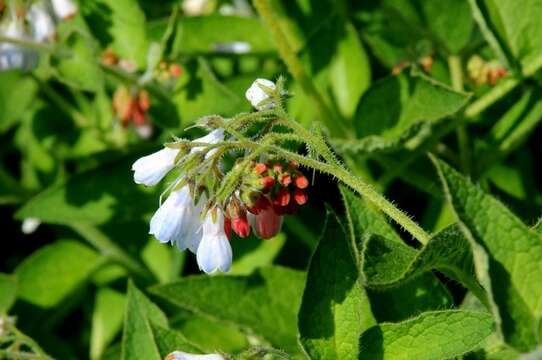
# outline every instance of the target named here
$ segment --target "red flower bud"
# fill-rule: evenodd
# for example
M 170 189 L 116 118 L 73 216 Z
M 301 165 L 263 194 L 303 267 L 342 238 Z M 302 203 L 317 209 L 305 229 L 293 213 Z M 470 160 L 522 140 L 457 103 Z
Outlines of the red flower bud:
M 176 63 L 169 65 L 169 70 L 170 74 L 174 77 L 178 77 L 182 75 L 182 67 L 178 64 L 174 64 Z
M 282 224 L 282 217 L 275 212 L 272 207 L 270 207 L 260 212 L 257 216 L 256 214 L 253 225 L 255 234 L 260 238 L 264 239 L 268 239 L 273 237 L 278 234 L 281 228 Z
M 282 173 L 283 170 L 283 166 L 279 163 L 275 163 L 273 166 L 273 170 L 278 173 Z
M 232 219 L 232 226 L 233 230 L 239 237 L 244 238 L 250 235 L 250 225 L 248 221 L 246 212 L 237 217 Z
M 288 163 L 288 168 L 291 170 L 296 170 L 298 167 L 299 166 L 297 162 L 292 160 Z
M 261 182 L 264 188 L 270 188 L 274 186 L 275 182 L 274 178 L 270 176 L 267 176 L 263 178 L 262 177 Z
M 295 189 L 294 194 L 294 199 L 296 203 L 300 205 L 304 205 L 307 201 L 308 199 L 308 195 L 302 190 L 298 188 L 299 189 Z
M 308 179 L 303 175 L 302 174 L 298 174 L 295 178 L 294 180 L 296 187 L 300 189 L 304 189 L 308 187 L 309 183 Z
M 231 241 L 231 232 L 232 226 L 231 219 L 228 217 L 224 217 L 224 231 L 229 241 L 230 239 Z
M 274 205 L 283 206 L 285 206 L 289 204 L 290 200 L 290 192 L 284 188 L 280 188 L 278 192 L 275 195 L 273 202 Z
M 262 174 L 267 170 L 267 166 L 266 165 L 262 163 L 259 163 L 255 165 L 254 169 L 257 175 L 261 175 Z
M 291 184 L 292 180 L 292 179 L 289 173 L 284 173 L 280 175 L 279 180 L 282 186 L 283 185 L 285 187 L 289 186 Z
M 269 208 L 271 205 L 267 197 L 262 195 L 256 200 L 256 201 L 253 207 L 250 208 L 249 211 L 254 214 L 258 214 L 262 211 Z

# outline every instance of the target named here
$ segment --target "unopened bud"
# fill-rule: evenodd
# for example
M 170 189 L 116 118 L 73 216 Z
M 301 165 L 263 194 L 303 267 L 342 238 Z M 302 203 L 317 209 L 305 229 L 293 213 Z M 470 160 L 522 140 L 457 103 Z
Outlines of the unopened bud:
M 287 206 L 290 201 L 290 192 L 284 188 L 280 188 L 273 200 L 273 204 L 275 205 L 282 206 Z
M 257 175 L 261 175 L 262 174 L 267 170 L 267 166 L 266 165 L 262 163 L 259 163 L 255 165 L 254 169 Z
M 274 178 L 270 176 L 266 176 L 261 179 L 261 183 L 264 188 L 267 189 L 268 189 L 274 186 L 275 182 Z
M 250 235 L 250 225 L 248 221 L 246 211 L 245 212 L 241 214 L 237 217 L 232 219 L 232 226 L 233 230 L 239 237 L 244 238 Z
M 279 182 L 280 182 L 282 186 L 286 187 L 290 185 L 292 181 L 292 179 L 289 173 L 282 173 L 279 178 Z
M 296 203 L 300 205 L 304 205 L 307 202 L 308 198 L 306 192 L 298 188 L 294 190 L 294 199 Z
M 300 189 L 304 189 L 308 187 L 309 183 L 308 179 L 304 176 L 305 175 L 300 174 L 296 176 L 295 176 L 294 180 L 296 187 Z

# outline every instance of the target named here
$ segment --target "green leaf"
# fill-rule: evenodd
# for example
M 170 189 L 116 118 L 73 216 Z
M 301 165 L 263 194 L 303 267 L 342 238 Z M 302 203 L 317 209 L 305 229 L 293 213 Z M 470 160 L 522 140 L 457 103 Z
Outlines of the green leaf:
M 447 197 L 452 205 L 465 236 L 483 247 L 489 257 L 487 262 L 493 290 L 494 299 L 499 308 L 499 312 L 502 318 L 502 330 L 507 341 L 521 350 L 530 350 L 537 342 L 537 333 L 540 319 L 542 315 L 542 249 L 542 236 L 528 227 L 500 202 L 477 187 L 442 161 L 432 158 L 438 170 Z
M 368 57 L 356 31 L 352 24 L 346 23 L 343 36 L 339 38 L 335 55 L 330 64 L 331 89 L 341 113 L 347 118 L 351 118 L 354 114 L 361 96 L 368 87 L 371 79 L 371 71 Z
M 83 284 L 99 263 L 99 257 L 96 252 L 76 241 L 68 240 L 63 240 L 41 248 L 25 259 L 15 270 L 18 278 L 18 297 L 32 304 L 46 308 L 56 305 L 79 286 Z
M 58 76 L 59 80 L 74 88 L 96 92 L 103 87 L 104 80 L 104 76 L 96 57 L 97 50 L 94 42 L 89 38 L 77 32 L 72 32 L 65 41 L 70 50 L 70 55 L 56 58 L 53 58 L 53 64 L 58 71 Z
M 151 326 L 151 321 L 159 326 L 167 328 L 168 324 L 167 318 L 161 310 L 153 303 L 130 281 L 128 284 L 128 292 L 124 316 L 124 324 L 121 359 L 123 360 L 134 359 L 139 359 L 158 360 L 162 359 L 157 345 L 155 342 L 153 330 Z
M 92 318 L 92 322 L 90 340 L 90 359 L 96 359 L 100 358 L 106 348 L 116 336 L 122 327 L 123 319 L 123 310 L 125 306 L 125 295 L 118 292 L 107 287 L 103 287 L 98 289 L 96 293 Z
M 236 255 L 229 273 L 231 275 L 248 275 L 260 267 L 272 265 L 273 261 L 283 247 L 286 240 L 286 236 L 284 233 L 280 233 L 267 241 L 260 241 L 253 238 L 249 239 L 241 239 L 237 241 L 232 241 L 233 253 L 237 254 Z
M 192 343 L 180 332 L 171 330 L 151 322 L 152 329 L 161 357 L 164 358 L 170 353 L 174 351 L 178 350 L 190 353 L 203 353 L 204 351 Z
M 461 311 L 438 311 L 422 313 L 419 317 L 399 323 L 382 323 L 368 330 L 362 334 L 360 341 L 361 345 L 360 358 L 389 360 L 415 359 L 419 360 L 446 359 L 462 355 L 477 348 L 483 340 L 487 338 L 494 330 L 494 323 L 491 315 L 483 312 Z
M 519 0 L 514 2 L 510 2 L 505 0 L 484 0 L 483 2 L 486 6 L 489 21 L 499 36 L 500 40 L 506 44 L 507 48 L 514 58 L 524 66 L 534 62 L 539 62 L 538 59 L 542 50 L 542 30 L 539 25 L 538 19 L 542 16 L 542 8 L 539 0 Z
M 346 234 L 335 214 L 329 213 L 327 219 L 327 223 L 319 243 L 311 259 L 307 276 L 307 280 L 299 314 L 298 324 L 301 343 L 311 358 L 324 359 L 357 359 L 359 334 L 376 323 L 371 312 L 369 300 L 359 280 L 358 270 Z
M 225 116 L 233 115 L 238 112 L 249 108 L 249 103 L 234 93 L 218 80 L 213 73 L 208 63 L 199 57 L 197 61 L 193 61 L 187 64 L 187 73 L 179 81 L 178 90 L 173 99 L 184 125 L 188 125 L 203 116 L 210 114 L 219 114 Z
M 79 222 L 97 224 L 102 224 L 106 223 L 114 218 L 117 223 L 124 220 L 141 219 L 146 212 L 157 207 L 157 189 L 142 191 L 142 187 L 135 185 L 132 180 L 131 165 L 135 160 L 136 156 L 130 156 L 115 161 L 107 162 L 95 169 L 75 175 L 64 184 L 55 185 L 45 190 L 29 201 L 17 212 L 16 217 L 22 219 L 29 217 L 35 217 L 46 223 L 69 224 L 73 222 Z
M 2 71 L 0 74 L 0 92 L 2 95 L 0 98 L 0 134 L 8 130 L 19 120 L 25 110 L 26 111 L 33 100 L 38 89 L 37 83 L 33 78 L 25 76 L 20 71 Z
M 270 53 L 275 51 L 273 44 L 267 31 L 259 20 L 247 17 L 231 16 L 209 15 L 211 16 L 187 17 L 183 17 L 177 24 L 176 35 L 173 41 L 173 54 L 179 55 L 192 54 L 201 54 L 212 53 L 220 49 L 220 45 L 236 42 L 243 42 L 248 44 L 250 48 L 249 52 L 254 53 Z
M 428 29 L 432 32 L 432 36 L 437 37 L 440 42 L 445 46 L 448 51 L 454 54 L 458 54 L 469 42 L 472 33 L 474 28 L 474 22 L 471 16 L 468 2 L 460 0 L 442 0 L 438 1 L 428 0 L 421 0 L 421 6 L 422 12 L 426 21 Z
M 89 23 L 93 24 L 91 30 L 99 39 L 102 43 L 103 47 L 110 47 L 116 55 L 135 64 L 138 68 L 143 69 L 146 63 L 148 46 L 145 15 L 139 6 L 138 0 L 100 0 L 95 2 L 84 2 L 82 9 L 84 15 Z
M 397 138 L 410 128 L 420 122 L 435 122 L 440 119 L 453 114 L 463 107 L 469 98 L 467 94 L 455 92 L 445 85 L 423 75 L 408 77 L 404 75 L 390 76 L 372 85 L 367 91 L 362 98 L 356 114 L 356 125 L 358 136 L 363 137 L 370 135 L 378 135 L 389 140 Z
M 462 233 L 457 225 L 451 225 L 432 237 L 419 252 L 403 244 L 377 236 L 373 236 L 368 240 L 364 249 L 363 260 L 363 269 L 366 279 L 367 285 L 373 287 L 392 287 L 425 273 L 435 269 L 456 280 L 475 293 L 482 301 L 486 302 L 486 296 L 473 274 L 473 261 L 469 243 Z
M 172 303 L 182 308 L 222 321 L 235 324 L 242 328 L 247 328 L 252 332 L 261 336 L 277 347 L 281 347 L 290 352 L 298 352 L 297 338 L 296 319 L 304 283 L 305 277 L 303 273 L 286 268 L 276 267 L 267 267 L 258 270 L 249 276 L 223 276 L 209 277 L 205 275 L 189 277 L 169 284 L 161 285 L 151 288 L 151 292 Z
M 15 276 L 2 273 L 0 273 L 0 316 L 8 312 L 16 299 L 17 293 L 17 279 Z

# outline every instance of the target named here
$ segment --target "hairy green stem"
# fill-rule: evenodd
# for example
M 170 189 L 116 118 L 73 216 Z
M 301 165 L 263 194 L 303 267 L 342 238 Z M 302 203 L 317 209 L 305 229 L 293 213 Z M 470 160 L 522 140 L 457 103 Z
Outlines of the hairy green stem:
M 347 136 L 348 132 L 344 129 L 343 124 L 339 122 L 327 105 L 311 79 L 306 73 L 302 64 L 291 47 L 285 35 L 280 26 L 279 22 L 268 1 L 269 0 L 253 0 L 254 5 L 262 19 L 266 24 L 274 41 L 280 56 L 288 68 L 289 71 L 297 82 L 300 84 L 304 92 L 311 98 L 321 115 L 324 122 L 332 135 L 339 136 Z

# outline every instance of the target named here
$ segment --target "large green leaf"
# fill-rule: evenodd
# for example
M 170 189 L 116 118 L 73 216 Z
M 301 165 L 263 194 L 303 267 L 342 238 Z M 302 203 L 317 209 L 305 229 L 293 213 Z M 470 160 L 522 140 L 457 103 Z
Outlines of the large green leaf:
M 67 224 L 74 222 L 80 222 L 96 224 L 103 224 L 115 218 L 116 221 L 139 219 L 151 209 L 157 207 L 156 193 L 144 192 L 141 187 L 134 184 L 132 179 L 131 166 L 136 157 L 131 156 L 117 161 L 107 162 L 98 168 L 76 175 L 64 184 L 55 185 L 45 190 L 27 203 L 16 215 L 20 219 L 34 217 L 48 223 Z
M 104 47 L 109 47 L 121 58 L 129 61 L 141 68 L 145 67 L 147 58 L 148 42 L 146 32 L 146 26 L 145 15 L 140 8 L 137 0 L 100 0 L 95 2 L 84 2 L 82 9 L 84 15 L 89 23 L 95 25 L 89 28 L 98 38 Z
M 86 280 L 99 263 L 99 257 L 96 252 L 76 241 L 68 240 L 63 240 L 41 248 L 25 259 L 15 270 L 18 277 L 18 297 L 32 304 L 47 308 L 56 305 Z
M 407 246 L 379 236 L 373 236 L 368 240 L 364 249 L 363 260 L 363 270 L 365 274 L 367 285 L 373 287 L 392 287 L 434 269 L 438 270 L 467 287 L 485 302 L 486 296 L 473 274 L 473 260 L 469 242 L 463 235 L 457 225 L 451 225 L 432 237 L 419 252 Z
M 376 326 L 363 333 L 360 340 L 361 345 L 360 358 L 390 360 L 408 360 L 412 359 L 423 360 L 434 360 L 451 358 L 462 355 L 477 348 L 481 342 L 489 336 L 494 330 L 494 323 L 492 317 L 488 313 L 467 311 L 438 311 L 424 313 L 413 319 L 398 323 L 383 323 Z
M 201 353 L 204 351 L 192 343 L 181 333 L 177 331 L 171 330 L 162 326 L 158 325 L 154 323 L 151 323 L 153 334 L 161 356 L 164 358 L 170 353 L 174 351 L 178 350 L 190 353 Z
M 387 139 L 395 139 L 399 137 L 410 128 L 420 122 L 434 122 L 444 117 L 454 114 L 465 104 L 468 98 L 467 94 L 455 92 L 445 85 L 423 75 L 408 77 L 404 75 L 390 76 L 372 85 L 363 96 L 359 105 L 356 115 L 356 127 L 359 138 L 371 135 L 378 135 Z
M 268 241 L 261 241 L 253 237 L 246 239 L 238 239 L 232 241 L 232 247 L 233 251 L 236 255 L 229 274 L 236 275 L 248 275 L 260 267 L 272 265 L 273 261 L 282 248 L 286 240 L 286 236 L 284 233 L 280 233 L 276 236 Z
M 201 276 L 189 277 L 170 284 L 161 285 L 151 288 L 151 292 L 178 306 L 215 319 L 235 324 L 265 338 L 277 347 L 281 347 L 290 352 L 298 352 L 297 338 L 296 319 L 305 278 L 304 274 L 297 271 L 279 267 L 265 267 L 248 276 L 219 276 L 215 277 Z
M 344 33 L 338 40 L 336 53 L 330 64 L 331 89 L 340 111 L 347 118 L 351 118 L 354 114 L 361 96 L 368 87 L 371 79 L 371 71 L 368 57 L 356 31 L 351 23 L 345 24 Z
M 508 49 L 512 56 L 524 66 L 533 62 L 537 62 L 542 50 L 542 30 L 539 24 L 539 20 L 542 15 L 542 2 L 539 0 L 520 0 L 512 2 L 505 0 L 484 0 L 483 2 L 487 8 L 488 20 L 496 31 L 500 40 L 506 44 Z
M 274 52 L 274 47 L 268 33 L 260 21 L 253 18 L 235 16 L 231 16 L 209 15 L 211 16 L 189 17 L 183 17 L 177 24 L 176 35 L 173 41 L 173 53 L 177 55 L 184 54 L 204 54 L 218 51 L 225 45 L 237 42 L 242 42 L 249 45 L 249 52 L 254 53 L 267 53 Z
M 21 72 L 15 71 L 2 71 L 0 74 L 0 92 L 3 96 L 0 96 L 0 133 L 2 133 L 9 129 L 19 120 L 23 113 L 28 107 L 36 94 L 38 87 L 35 81 L 30 77 L 25 77 Z
M 142 358 L 140 359 L 157 360 L 162 359 L 157 345 L 155 341 L 151 322 L 159 326 L 167 328 L 168 324 L 167 318 L 161 310 L 153 303 L 130 281 L 128 284 L 128 292 L 124 316 L 124 327 L 122 343 L 122 350 L 121 359 L 124 360 Z
M 307 277 L 307 281 L 299 314 L 298 324 L 301 344 L 312 359 L 356 359 L 359 347 L 359 334 L 375 324 L 368 297 L 360 284 L 358 270 L 349 241 L 335 214 L 329 213 L 327 223 L 319 243 L 311 259 Z
M 15 301 L 17 294 L 17 280 L 16 276 L 0 273 L 0 316 L 5 313 L 7 313 Z
M 96 293 L 92 318 L 92 322 L 90 340 L 90 359 L 99 359 L 105 349 L 115 337 L 122 327 L 123 321 L 123 310 L 125 306 L 125 295 L 107 287 L 103 287 L 98 289 Z
M 528 227 L 499 201 L 484 192 L 442 161 L 433 158 L 443 184 L 446 195 L 452 205 L 465 236 L 483 247 L 488 255 L 488 271 L 491 278 L 494 299 L 499 308 L 499 312 L 502 319 L 502 330 L 507 341 L 521 350 L 528 350 L 537 344 L 537 334 L 542 311 L 542 236 Z

